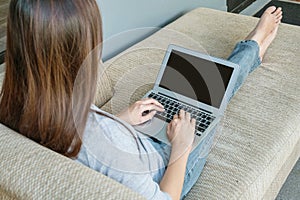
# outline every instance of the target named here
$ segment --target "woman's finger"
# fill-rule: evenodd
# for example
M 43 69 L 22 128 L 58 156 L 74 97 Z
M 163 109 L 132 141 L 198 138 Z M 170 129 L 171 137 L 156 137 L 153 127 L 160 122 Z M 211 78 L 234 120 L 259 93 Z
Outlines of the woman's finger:
M 179 113 L 179 118 L 181 119 L 185 119 L 185 112 L 182 108 Z
M 189 123 L 191 119 L 191 117 L 190 113 L 186 112 L 185 117 L 185 118 Z
M 167 135 L 171 134 L 170 133 L 170 128 L 171 124 L 170 122 L 167 126 Z
M 154 110 L 152 111 L 146 115 L 142 116 L 141 119 L 142 122 L 141 123 L 145 122 L 152 119 L 156 113 L 156 111 Z
M 196 124 L 196 119 L 192 118 L 191 121 L 192 126 L 195 128 Z
M 164 110 L 164 108 L 158 106 L 153 104 L 149 104 L 145 105 L 142 105 L 141 108 L 142 113 L 143 112 L 147 110 L 151 111 L 155 110 L 161 112 L 165 111 Z
M 147 99 L 142 99 L 141 102 L 143 105 L 148 104 L 154 104 L 162 108 L 165 107 L 156 100 L 151 98 L 145 98 Z

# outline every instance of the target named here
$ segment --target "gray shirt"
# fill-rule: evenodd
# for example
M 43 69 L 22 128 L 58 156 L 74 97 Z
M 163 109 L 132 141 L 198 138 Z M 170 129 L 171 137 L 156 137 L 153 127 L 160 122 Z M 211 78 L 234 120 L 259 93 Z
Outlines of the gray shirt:
M 76 161 L 85 165 L 121 183 L 125 185 L 148 199 L 171 199 L 169 195 L 161 191 L 159 187 L 159 183 L 164 175 L 165 165 L 161 156 L 152 145 L 147 137 L 135 131 L 132 126 L 110 114 L 99 109 L 93 105 L 92 110 L 89 114 L 82 140 L 83 144 L 76 160 Z

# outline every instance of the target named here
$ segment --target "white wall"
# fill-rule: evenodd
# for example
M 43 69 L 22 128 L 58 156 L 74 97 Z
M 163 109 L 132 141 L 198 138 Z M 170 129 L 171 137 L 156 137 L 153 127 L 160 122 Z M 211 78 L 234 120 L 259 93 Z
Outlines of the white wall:
M 98 5 L 99 4 L 103 22 L 103 31 L 105 43 L 104 42 L 103 59 L 105 60 L 113 56 L 157 30 L 157 28 L 162 27 L 174 19 L 191 10 L 197 7 L 207 7 L 222 10 L 226 10 L 226 0 L 97 0 Z

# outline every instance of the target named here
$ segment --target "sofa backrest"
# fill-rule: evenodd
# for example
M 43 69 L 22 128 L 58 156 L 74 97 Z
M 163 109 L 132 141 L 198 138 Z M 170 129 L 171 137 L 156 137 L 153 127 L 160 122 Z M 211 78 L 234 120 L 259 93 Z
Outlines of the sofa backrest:
M 0 65 L 0 74 L 4 72 L 5 68 L 5 67 L 4 63 Z

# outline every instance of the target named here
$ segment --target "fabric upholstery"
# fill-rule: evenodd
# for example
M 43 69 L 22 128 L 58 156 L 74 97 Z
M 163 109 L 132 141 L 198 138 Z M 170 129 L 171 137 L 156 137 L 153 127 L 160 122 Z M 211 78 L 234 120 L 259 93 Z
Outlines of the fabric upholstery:
M 5 68 L 5 64 L 4 63 L 0 65 L 0 75 L 3 71 L 4 73 Z
M 4 76 L 5 64 L 1 64 L 0 67 L 0 92 L 1 90 Z
M 0 124 L 0 136 L 1 140 L 0 151 L 0 169 L 0 196 L 5 194 L 16 199 L 103 199 L 142 199 L 139 195 L 133 192 L 124 186 L 110 179 L 105 176 L 54 152 L 39 145 Z
M 3 73 L 5 72 L 1 73 L 0 74 L 0 92 L 2 87 L 4 76 L 5 74 Z
M 97 87 L 94 101 L 95 102 L 93 103 L 99 107 L 103 106 L 106 103 L 112 98 L 113 94 L 113 89 L 110 80 L 105 72 L 99 71 L 99 75 L 97 83 Z

